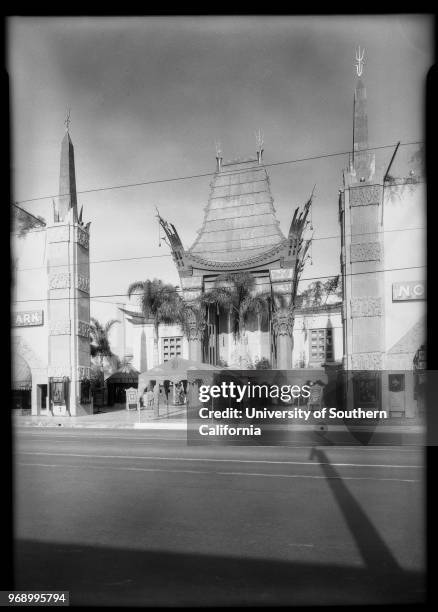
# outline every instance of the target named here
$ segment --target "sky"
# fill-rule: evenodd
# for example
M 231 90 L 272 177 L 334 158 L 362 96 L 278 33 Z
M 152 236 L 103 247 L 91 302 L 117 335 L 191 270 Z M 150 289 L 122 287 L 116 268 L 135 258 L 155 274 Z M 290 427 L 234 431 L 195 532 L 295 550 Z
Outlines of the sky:
M 75 146 L 77 192 L 142 182 L 212 173 L 215 169 L 215 141 L 220 140 L 224 160 L 256 154 L 255 130 L 261 129 L 264 136 L 264 162 L 270 164 L 351 151 L 353 98 L 356 81 L 355 46 L 365 47 L 364 82 L 367 88 L 369 147 L 424 140 L 423 110 L 426 74 L 433 62 L 433 19 L 427 15 L 373 16 L 190 17 L 10 18 L 8 22 L 7 63 L 11 91 L 12 198 L 30 212 L 50 219 L 53 197 L 58 193 L 60 149 L 67 109 L 71 109 L 70 135 Z M 209 194 L 211 177 L 197 178 L 77 194 L 85 222 L 91 221 L 90 256 L 90 293 L 92 298 L 91 314 L 103 321 L 113 318 L 130 282 L 154 277 L 178 285 L 179 279 L 167 245 L 159 239 L 155 207 L 165 219 L 174 223 L 186 249 L 192 245 L 200 228 Z M 303 287 L 317 277 L 339 274 L 338 190 L 342 187 L 342 170 L 347 166 L 348 154 L 268 167 L 274 204 L 283 233 L 287 234 L 295 208 L 304 204 L 315 185 L 312 219 L 314 242 L 303 275 Z M 377 167 L 388 164 L 394 148 L 387 148 L 377 153 Z M 21 201 L 49 196 L 36 202 Z

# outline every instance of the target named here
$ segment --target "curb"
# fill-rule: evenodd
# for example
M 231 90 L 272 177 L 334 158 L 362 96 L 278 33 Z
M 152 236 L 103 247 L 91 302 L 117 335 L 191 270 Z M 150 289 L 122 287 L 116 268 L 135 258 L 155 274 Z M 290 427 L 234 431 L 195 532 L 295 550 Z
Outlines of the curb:
M 178 423 L 178 422 L 163 424 L 165 423 L 153 422 L 151 423 L 134 423 L 133 426 L 134 429 L 156 429 L 161 430 L 159 429 L 174 430 L 187 430 L 187 424 L 184 422 Z
M 83 429 L 121 429 L 164 430 L 187 430 L 187 425 L 186 421 L 177 421 L 159 422 L 153 421 L 149 422 L 119 423 L 110 424 L 106 423 L 73 423 L 66 421 L 65 423 L 57 421 L 53 422 L 40 422 L 13 423 L 13 429 L 28 428 L 46 428 L 51 429 L 55 428 L 72 429 L 78 428 Z M 291 425 L 284 427 L 275 425 L 269 429 L 279 430 L 284 429 L 293 432 L 342 432 L 346 433 L 357 432 L 386 433 L 415 434 L 426 435 L 426 427 L 419 425 L 379 425 L 372 427 L 365 425 L 353 425 L 349 427 L 345 425 L 329 425 L 322 423 L 304 425 Z

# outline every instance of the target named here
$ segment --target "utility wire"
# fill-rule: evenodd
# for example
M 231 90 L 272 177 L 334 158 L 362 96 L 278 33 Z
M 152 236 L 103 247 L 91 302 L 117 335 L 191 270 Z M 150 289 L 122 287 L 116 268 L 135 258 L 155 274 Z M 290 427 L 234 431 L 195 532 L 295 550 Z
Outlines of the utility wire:
M 143 260 L 167 257 L 172 257 L 172 254 L 162 254 L 158 255 L 153 255 L 133 257 L 120 258 L 89 261 L 89 264 L 112 263 L 126 261 Z M 425 226 L 418 226 L 418 227 L 382 230 L 375 232 L 360 232 L 354 236 L 376 235 L 381 234 L 394 232 L 411 231 L 425 230 Z M 305 240 L 318 241 L 334 239 L 341 239 L 341 234 L 334 235 L 321 237 L 313 237 Z M 48 266 L 42 266 L 23 268 L 19 268 L 14 272 L 31 271 L 44 269 Z M 211 252 L 224 253 L 241 251 L 241 249 L 236 249 L 208 251 Z M 58 264 L 51 266 L 49 268 L 66 267 L 66 264 Z M 258 249 L 261 247 L 248 247 L 244 250 Z M 266 248 L 270 248 L 271 244 Z M 349 237 L 352 234 L 348 234 Z M 192 254 L 196 255 L 198 254 L 194 253 Z
M 120 294 L 107 294 L 91 296 L 80 296 L 53 298 L 35 299 L 19 300 L 15 300 L 11 303 L 21 303 L 53 301 L 63 300 L 88 299 L 93 299 L 111 297 L 127 297 L 127 292 Z M 366 274 L 384 273 L 384 272 L 404 270 L 421 269 L 427 268 L 425 264 L 418 266 L 413 266 L 394 268 L 390 268 L 372 271 L 373 272 L 366 271 L 350 273 L 345 274 L 344 276 L 356 276 Z M 334 274 L 303 278 L 299 278 L 299 282 L 304 281 L 326 279 L 333 278 L 337 276 L 341 276 L 340 272 L 338 275 Z M 175 289 L 162 291 L 165 293 L 173 293 L 180 294 L 185 290 L 176 287 Z M 260 283 L 256 286 L 268 285 L 270 286 L 273 284 L 269 281 Z
M 188 175 L 177 177 L 172 177 L 165 179 L 155 179 L 133 183 L 116 185 L 77 191 L 77 194 L 85 194 L 141 186 L 171 182 L 200 178 L 217 175 L 216 171 L 198 174 Z M 266 164 L 261 165 L 260 168 L 273 167 L 282 165 L 298 163 L 339 156 L 347 155 L 351 155 L 352 151 L 339 152 L 299 158 Z M 16 206 L 23 203 L 39 201 L 55 198 L 65 197 L 70 195 L 70 193 L 49 195 L 19 200 L 12 203 Z M 361 152 L 385 149 L 397 146 L 397 144 L 385 145 L 365 149 L 361 149 Z M 250 169 L 239 171 L 221 172 L 222 175 L 229 175 L 238 173 L 243 174 L 250 171 L 254 171 L 254 167 Z M 407 146 L 423 144 L 423 141 L 412 141 L 414 142 L 400 143 L 400 146 Z

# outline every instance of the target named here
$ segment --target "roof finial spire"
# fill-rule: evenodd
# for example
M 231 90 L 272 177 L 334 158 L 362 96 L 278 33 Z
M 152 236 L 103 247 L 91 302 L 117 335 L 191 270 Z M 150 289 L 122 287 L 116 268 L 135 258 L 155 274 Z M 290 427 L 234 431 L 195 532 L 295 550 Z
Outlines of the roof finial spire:
M 222 164 L 222 155 L 221 144 L 219 140 L 215 140 L 216 157 L 217 165 L 217 172 L 220 172 Z
M 66 127 L 66 132 L 69 132 L 69 128 L 71 123 L 71 109 L 69 108 L 67 112 L 66 118 L 64 122 L 64 123 Z
M 359 77 L 362 75 L 363 71 L 364 59 L 364 55 L 365 49 L 361 49 L 360 44 L 356 49 L 356 53 L 355 57 L 356 61 L 355 65 L 356 69 L 357 76 Z
M 264 142 L 263 138 L 263 134 L 261 130 L 259 128 L 258 130 L 255 134 L 257 147 L 257 155 L 258 163 L 260 164 L 262 160 Z

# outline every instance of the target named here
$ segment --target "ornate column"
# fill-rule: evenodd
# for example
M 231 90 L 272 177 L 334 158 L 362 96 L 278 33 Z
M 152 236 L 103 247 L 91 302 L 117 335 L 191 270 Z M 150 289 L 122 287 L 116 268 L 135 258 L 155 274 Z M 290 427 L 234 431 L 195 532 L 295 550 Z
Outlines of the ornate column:
M 276 335 L 277 345 L 277 369 L 292 369 L 293 332 L 294 322 L 294 314 L 293 310 L 290 306 L 273 311 L 273 330 Z
M 193 304 L 188 303 L 189 310 L 188 311 L 188 330 L 187 330 L 189 346 L 189 359 L 196 361 L 202 362 L 202 341 L 204 332 L 206 325 L 205 318 L 201 310 L 197 304 L 191 303 Z
M 282 269 L 272 269 L 270 273 L 274 305 L 274 309 L 272 323 L 273 332 L 276 338 L 277 358 L 276 368 L 280 369 L 292 369 L 293 330 L 294 322 L 294 311 L 292 301 L 292 292 L 294 273 L 293 268 L 284 268 Z
M 206 325 L 205 317 L 198 300 L 202 293 L 202 286 L 203 280 L 202 276 L 197 276 L 187 277 L 181 276 L 182 297 L 187 306 L 187 327 L 186 331 L 189 344 L 189 359 L 201 362 L 203 361 L 202 341 L 204 332 Z

